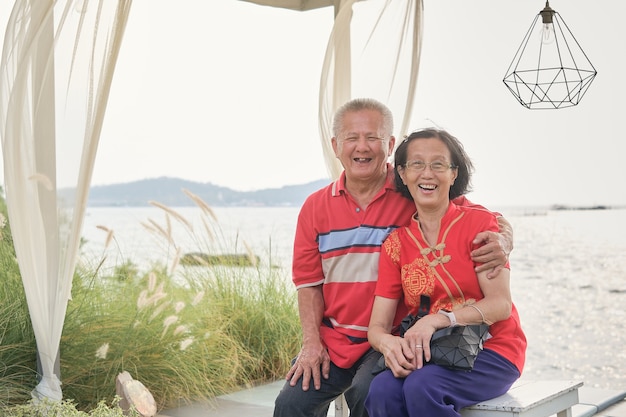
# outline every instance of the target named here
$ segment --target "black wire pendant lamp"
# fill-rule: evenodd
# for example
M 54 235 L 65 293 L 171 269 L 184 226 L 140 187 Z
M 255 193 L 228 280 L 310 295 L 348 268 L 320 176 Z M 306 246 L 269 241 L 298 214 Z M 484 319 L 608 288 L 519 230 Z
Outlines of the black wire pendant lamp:
M 557 12 L 551 8 L 547 0 L 545 8 L 538 13 L 529 29 L 509 67 L 503 80 L 506 86 L 523 106 L 532 109 L 556 109 L 574 106 L 578 104 L 594 79 L 597 72 L 565 23 Z

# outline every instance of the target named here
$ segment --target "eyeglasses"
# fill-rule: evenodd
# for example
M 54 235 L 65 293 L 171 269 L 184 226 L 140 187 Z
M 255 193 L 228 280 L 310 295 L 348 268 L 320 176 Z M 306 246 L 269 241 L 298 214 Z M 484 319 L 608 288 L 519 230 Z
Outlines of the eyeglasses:
M 440 173 L 444 172 L 449 169 L 457 167 L 446 162 L 440 161 L 436 161 L 428 163 L 418 160 L 413 161 L 409 161 L 404 165 L 406 169 L 411 171 L 418 172 L 424 171 L 428 165 L 432 171 Z

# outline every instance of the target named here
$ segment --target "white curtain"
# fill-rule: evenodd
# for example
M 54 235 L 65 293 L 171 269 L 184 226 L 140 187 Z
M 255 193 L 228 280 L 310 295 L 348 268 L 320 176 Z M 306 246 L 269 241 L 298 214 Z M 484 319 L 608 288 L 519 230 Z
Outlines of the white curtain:
M 33 398 L 62 399 L 61 383 L 55 367 L 79 246 L 82 225 L 96 152 L 115 64 L 130 9 L 131 0 L 16 0 L 6 30 L 0 67 L 0 132 L 2 143 L 6 199 L 14 243 L 35 335 L 42 374 L 41 380 L 33 392 Z M 72 198 L 63 200 L 57 195 L 58 187 L 74 187 L 75 192 Z
M 42 378 L 33 393 L 34 397 L 60 400 L 62 396 L 61 384 L 55 366 L 79 245 L 82 225 L 96 152 L 115 65 L 132 0 L 16 0 L 6 31 L 0 66 L 0 132 L 4 162 L 5 191 L 10 222 L 41 363 Z M 374 97 L 387 104 L 396 118 L 396 137 L 401 138 L 407 131 L 413 104 L 420 58 L 423 0 L 335 0 L 339 6 L 334 28 L 331 34 L 320 80 L 319 120 L 322 146 L 329 171 L 334 179 L 341 171 L 330 146 L 332 115 L 337 107 L 353 97 Z M 59 198 L 58 189 L 70 186 L 76 190 L 69 200 Z
M 423 0 L 336 0 L 339 4 L 332 33 L 329 40 L 321 76 L 319 104 L 319 125 L 321 142 L 328 170 L 332 178 L 337 178 L 343 169 L 333 152 L 330 140 L 332 136 L 332 117 L 336 109 L 350 99 L 360 97 L 371 97 L 383 102 L 390 108 L 394 115 L 396 143 L 409 133 L 410 122 L 416 89 L 422 38 Z

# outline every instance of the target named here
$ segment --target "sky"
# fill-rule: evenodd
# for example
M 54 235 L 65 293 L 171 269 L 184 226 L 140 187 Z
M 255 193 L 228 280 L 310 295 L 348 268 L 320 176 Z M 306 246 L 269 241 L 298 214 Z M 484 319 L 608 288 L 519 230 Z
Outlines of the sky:
M 333 8 L 301 12 L 262 6 L 237 0 L 134 0 L 114 76 L 91 185 L 104 185 L 165 176 L 218 185 L 244 191 L 300 184 L 328 177 L 318 133 L 317 114 L 320 72 L 333 22 Z M 572 205 L 626 205 L 623 168 L 626 148 L 623 119 L 626 114 L 626 55 L 624 50 L 626 3 L 622 0 L 554 0 L 549 3 L 570 29 L 599 73 L 578 106 L 556 110 L 529 110 L 520 105 L 501 81 L 535 15 L 545 6 L 544 0 L 424 0 L 424 38 L 412 124 L 414 128 L 435 124 L 450 131 L 462 141 L 475 166 L 471 199 L 487 206 Z M 1 0 L 0 23 L 4 28 L 14 2 Z

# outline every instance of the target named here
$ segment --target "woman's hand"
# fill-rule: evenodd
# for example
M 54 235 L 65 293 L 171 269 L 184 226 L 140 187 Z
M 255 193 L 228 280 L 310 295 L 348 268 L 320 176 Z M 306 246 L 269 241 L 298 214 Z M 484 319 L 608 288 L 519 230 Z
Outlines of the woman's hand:
M 430 343 L 433 333 L 439 328 L 446 327 L 445 320 L 449 320 L 448 319 L 440 315 L 434 314 L 430 314 L 418 320 L 410 329 L 408 329 L 403 337 L 415 353 L 415 369 L 420 369 L 424 366 L 425 362 L 429 362 L 431 358 Z M 442 317 L 445 323 L 442 326 Z
M 392 372 L 396 378 L 404 378 L 417 368 L 417 361 L 418 353 L 421 358 L 421 351 L 416 353 L 413 345 L 406 339 L 388 334 L 380 339 L 379 349 L 385 359 L 385 364 Z

